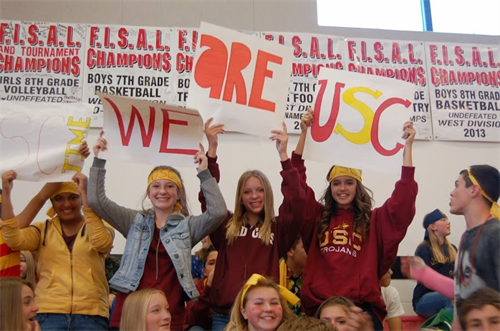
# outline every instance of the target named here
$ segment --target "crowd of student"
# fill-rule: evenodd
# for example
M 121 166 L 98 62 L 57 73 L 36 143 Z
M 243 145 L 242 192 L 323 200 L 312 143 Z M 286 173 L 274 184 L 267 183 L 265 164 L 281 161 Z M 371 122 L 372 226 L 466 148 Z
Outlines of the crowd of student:
M 361 170 L 334 165 L 325 176 L 329 184 L 318 199 L 307 181 L 305 162 L 302 158 L 307 132 L 313 121 L 313 113 L 308 111 L 301 119 L 302 132 L 295 150 L 289 155 L 286 127 L 271 132 L 281 164 L 283 202 L 279 207 L 279 215 L 274 214 L 274 197 L 268 177 L 259 170 L 250 170 L 242 174 L 237 184 L 234 211 L 228 211 L 218 184 L 221 175 L 217 155 L 218 135 L 224 133 L 224 126 L 207 121 L 204 128 L 209 147 L 206 154 L 202 145 L 194 157 L 200 182 L 201 215 L 191 215 L 187 204 L 185 187 L 180 172 L 169 166 L 156 166 L 148 176 L 141 210 L 130 209 L 110 199 L 106 193 L 106 161 L 98 155 L 110 147 L 101 133 L 93 148 L 94 158 L 89 177 L 77 172 L 72 182 L 46 184 L 21 213 L 15 216 L 11 199 L 16 173 L 10 170 L 2 175 L 1 234 L 1 311 L 0 330 L 269 330 L 382 330 L 385 319 L 392 330 L 401 330 L 401 306 L 397 292 L 389 284 L 399 245 L 415 215 L 415 204 L 418 188 L 414 178 L 412 148 L 415 132 L 412 122 L 405 123 L 403 129 L 405 143 L 401 175 L 389 199 L 378 208 L 373 208 L 372 192 L 363 185 Z M 414 292 L 413 308 L 421 316 L 430 317 L 444 310 L 459 312 L 453 328 L 486 330 L 486 322 L 500 329 L 500 268 L 499 245 L 500 229 L 498 200 L 500 193 L 500 173 L 492 166 L 480 165 L 461 172 L 451 193 L 450 212 L 465 217 L 467 227 L 458 249 L 445 239 L 450 233 L 450 222 L 441 211 L 435 210 L 424 217 L 425 236 L 405 271 L 419 281 Z M 115 230 L 127 239 L 119 267 L 108 282 L 104 263 L 112 247 Z M 48 198 L 53 205 L 45 222 L 31 223 Z M 192 260 L 192 249 L 201 240 L 204 245 Z M 91 154 L 85 143 L 79 151 L 86 157 Z M 110 289 L 117 296 L 109 297 Z

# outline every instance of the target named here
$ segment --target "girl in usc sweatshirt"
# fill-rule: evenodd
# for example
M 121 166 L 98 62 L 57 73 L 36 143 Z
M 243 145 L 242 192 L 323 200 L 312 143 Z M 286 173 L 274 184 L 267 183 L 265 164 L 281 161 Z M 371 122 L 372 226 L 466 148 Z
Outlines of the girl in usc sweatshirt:
M 238 181 L 234 214 L 228 211 L 225 221 L 210 236 L 218 254 L 213 282 L 210 292 L 210 302 L 214 311 L 213 320 L 213 330 L 222 330 L 229 321 L 230 311 L 238 292 L 252 274 L 256 273 L 270 277 L 277 281 L 279 280 L 279 259 L 286 254 L 299 234 L 305 208 L 305 191 L 300 187 L 298 170 L 292 167 L 287 152 L 288 137 L 284 123 L 283 130 L 273 130 L 270 139 L 276 142 L 276 147 L 281 160 L 282 191 L 284 198 L 283 202 L 279 209 L 279 217 L 274 215 L 273 195 L 270 183 L 266 176 L 258 170 L 248 171 L 242 174 Z M 224 132 L 223 124 L 217 124 L 211 125 L 213 119 L 208 119 L 205 125 L 205 132 L 210 146 L 207 153 L 210 173 L 219 181 L 220 175 L 216 154 L 218 143 L 217 135 Z M 200 192 L 199 198 L 204 210 L 204 197 Z
M 313 315 L 322 302 L 332 296 L 345 296 L 371 315 L 376 330 L 382 330 L 382 322 L 387 313 L 381 295 L 379 280 L 392 265 L 397 255 L 398 248 L 415 214 L 415 202 L 418 188 L 414 178 L 414 168 L 412 164 L 412 145 L 415 135 L 412 122 L 405 122 L 402 137 L 406 140 L 401 178 L 396 184 L 391 197 L 381 206 L 372 210 L 373 201 L 370 190 L 363 185 L 360 170 L 338 166 L 333 166 L 327 174 L 328 185 L 320 202 L 316 200 L 313 190 L 306 183 L 306 168 L 301 157 L 304 147 L 307 130 L 312 123 L 313 115 L 310 111 L 301 118 L 301 134 L 295 151 L 292 156 L 292 164 L 299 170 L 301 177 L 301 184 L 306 191 L 307 198 L 304 224 L 301 234 L 308 255 L 303 276 L 303 284 L 301 296 L 303 308 L 308 315 Z

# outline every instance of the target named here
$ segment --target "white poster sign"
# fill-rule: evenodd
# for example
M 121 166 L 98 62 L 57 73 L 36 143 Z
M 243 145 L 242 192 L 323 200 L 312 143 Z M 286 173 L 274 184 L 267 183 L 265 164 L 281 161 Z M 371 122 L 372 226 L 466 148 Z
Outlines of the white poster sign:
M 102 101 L 104 112 L 104 121 L 103 126 L 104 136 L 108 144 L 108 150 L 100 153 L 103 158 L 136 163 L 146 163 L 154 165 L 171 165 L 191 167 L 195 167 L 194 156 L 199 151 L 199 144 L 202 140 L 203 134 L 203 120 L 197 111 L 169 105 L 104 94 L 98 94 Z
M 3 173 L 9 170 L 15 170 L 19 180 L 47 182 L 70 181 L 74 174 L 82 169 L 84 162 L 84 158 L 79 151 L 80 146 L 85 139 L 90 123 L 91 110 L 82 104 L 76 103 L 63 104 L 57 103 L 38 103 L 10 101 L 2 101 L 0 109 L 0 143 L 2 156 L 0 160 L 0 172 Z
M 292 54 L 292 49 L 285 46 L 271 43 L 254 36 L 202 22 L 200 30 L 200 38 L 195 56 L 194 67 L 187 103 L 188 108 L 198 109 L 205 120 L 212 116 L 216 122 L 224 123 L 227 131 L 237 131 L 268 138 L 272 129 L 280 129 L 286 107 L 291 68 Z
M 414 85 L 386 78 L 330 69 L 322 68 L 318 78 L 318 84 L 314 108 L 314 120 L 307 137 L 304 158 L 343 166 L 375 171 L 390 172 L 399 172 L 402 161 L 404 142 L 401 137 L 404 123 L 410 120 L 412 100 L 415 89 Z
M 429 102 L 428 79 L 426 69 L 424 43 L 399 40 L 365 39 L 361 38 L 348 38 L 347 43 L 348 52 L 346 69 L 351 72 L 355 72 L 384 77 L 406 82 L 413 84 L 416 88 L 415 94 L 412 98 L 412 109 L 413 113 L 411 117 L 416 131 L 416 139 L 427 140 L 432 140 L 432 130 L 430 106 Z
M 444 43 L 426 43 L 430 95 L 433 124 L 434 140 L 441 140 L 496 142 L 500 142 L 500 45 L 475 45 Z

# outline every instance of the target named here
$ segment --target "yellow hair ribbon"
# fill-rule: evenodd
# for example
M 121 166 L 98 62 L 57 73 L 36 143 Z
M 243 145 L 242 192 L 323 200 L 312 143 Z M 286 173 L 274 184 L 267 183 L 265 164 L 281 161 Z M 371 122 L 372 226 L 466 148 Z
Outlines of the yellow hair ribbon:
M 243 303 L 245 296 L 249 289 L 249 288 L 253 286 L 258 285 L 259 281 L 267 279 L 261 275 L 257 274 L 253 274 L 247 281 L 243 287 L 241 295 L 240 309 L 241 308 L 243 307 Z M 286 288 L 280 285 L 277 285 L 279 289 L 279 294 L 288 302 L 294 306 L 301 300 Z
M 57 191 L 53 193 L 50 199 L 52 199 L 56 196 L 62 193 L 72 193 L 78 195 L 80 195 L 77 184 L 74 182 L 63 182 Z M 53 207 L 51 207 L 47 210 L 46 215 L 50 217 L 52 217 L 51 218 L 55 216 L 55 211 Z
M 180 189 L 182 189 L 182 186 L 180 177 L 173 171 L 169 169 L 158 169 L 149 175 L 148 180 L 148 189 L 152 182 L 153 182 L 157 180 L 164 179 L 170 180 L 171 181 Z M 178 201 L 174 206 L 174 211 L 177 211 L 182 210 L 182 206 Z
M 478 182 L 472 174 L 471 170 L 469 168 L 468 171 L 468 175 L 474 185 L 476 185 L 480 188 L 480 192 L 482 195 L 484 197 L 489 201 L 493 204 L 492 205 L 490 211 L 491 215 L 497 219 L 500 219 L 500 208 L 499 204 L 490 197 L 482 188 Z
M 335 165 L 332 169 L 330 173 L 328 178 L 329 182 L 331 182 L 335 179 L 342 176 L 348 176 L 356 179 L 360 182 L 362 182 L 362 176 L 361 178 L 362 173 L 361 170 L 345 167 Z

